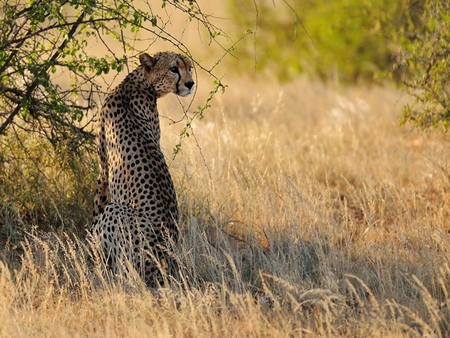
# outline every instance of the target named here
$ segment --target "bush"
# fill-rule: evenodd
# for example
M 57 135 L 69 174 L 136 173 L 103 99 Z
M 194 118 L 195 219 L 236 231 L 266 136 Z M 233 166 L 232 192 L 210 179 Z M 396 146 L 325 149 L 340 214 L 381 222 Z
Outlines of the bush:
M 426 2 L 421 24 L 416 26 L 414 31 L 410 33 L 411 39 L 405 39 L 404 48 L 397 59 L 396 67 L 404 76 L 402 80 L 406 87 L 408 93 L 415 97 L 414 103 L 404 107 L 402 123 L 411 122 L 421 128 L 436 128 L 441 127 L 447 131 L 450 126 L 450 79 L 449 75 L 450 65 L 450 3 L 446 0 L 434 0 Z
M 84 231 L 90 220 L 92 198 L 97 170 L 96 157 L 86 151 L 75 154 L 70 153 L 61 147 L 57 150 L 51 146 L 50 142 L 23 132 L 3 137 L 0 152 L 0 208 L 0 223 L 2 227 L 0 233 L 0 238 L 20 239 L 22 233 L 37 228 L 44 230 L 54 230 L 65 229 L 80 235 L 84 235 Z

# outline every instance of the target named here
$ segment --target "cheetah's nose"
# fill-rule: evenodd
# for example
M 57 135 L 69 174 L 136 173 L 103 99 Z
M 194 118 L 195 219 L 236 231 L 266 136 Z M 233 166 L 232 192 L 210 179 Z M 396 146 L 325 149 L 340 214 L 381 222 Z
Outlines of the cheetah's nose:
M 189 81 L 185 83 L 185 86 L 189 89 L 191 89 L 195 83 L 193 81 Z

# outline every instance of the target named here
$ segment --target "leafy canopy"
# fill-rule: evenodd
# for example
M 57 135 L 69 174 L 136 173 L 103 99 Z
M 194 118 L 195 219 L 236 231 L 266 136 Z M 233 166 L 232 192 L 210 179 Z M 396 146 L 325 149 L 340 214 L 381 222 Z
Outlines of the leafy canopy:
M 163 0 L 157 5 L 143 1 L 139 1 L 139 9 L 129 0 L 106 0 L 102 1 L 90 0 L 0 0 L 0 136 L 12 130 L 21 130 L 39 135 L 48 140 L 56 147 L 62 144 L 69 145 L 72 150 L 92 143 L 94 137 L 91 131 L 91 122 L 93 114 L 89 114 L 105 93 L 103 86 L 105 82 L 104 76 L 109 73 L 118 74 L 128 67 L 128 63 L 142 51 L 136 45 L 146 43 L 147 47 L 159 39 L 165 40 L 182 52 L 191 56 L 187 47 L 167 30 L 167 26 L 170 22 L 170 16 L 164 17 L 156 14 L 155 7 L 163 7 L 165 12 L 170 6 L 173 11 L 181 13 L 187 22 L 195 22 L 207 31 L 211 42 L 222 32 L 209 21 L 209 16 L 203 13 L 195 1 L 173 1 Z M 142 41 L 138 34 L 139 30 L 145 32 L 146 40 Z M 214 77 L 212 71 L 198 66 Z M 119 48 L 110 48 L 113 44 Z

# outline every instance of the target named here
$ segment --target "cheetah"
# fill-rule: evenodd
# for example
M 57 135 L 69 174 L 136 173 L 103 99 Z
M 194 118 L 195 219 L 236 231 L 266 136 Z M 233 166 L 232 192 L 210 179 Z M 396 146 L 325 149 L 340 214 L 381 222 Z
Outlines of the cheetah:
M 98 145 L 99 173 L 94 199 L 92 232 L 98 239 L 105 254 L 109 267 L 114 271 L 129 272 L 130 264 L 150 288 L 167 285 L 167 276 L 177 276 L 178 267 L 173 255 L 173 245 L 178 241 L 179 231 L 177 225 L 179 213 L 175 189 L 163 154 L 160 147 L 160 126 L 156 100 L 170 92 L 185 97 L 193 91 L 194 83 L 192 76 L 193 65 L 189 58 L 173 52 L 160 52 L 152 56 L 146 53 L 139 56 L 140 65 L 122 81 L 106 98 L 99 115 Z

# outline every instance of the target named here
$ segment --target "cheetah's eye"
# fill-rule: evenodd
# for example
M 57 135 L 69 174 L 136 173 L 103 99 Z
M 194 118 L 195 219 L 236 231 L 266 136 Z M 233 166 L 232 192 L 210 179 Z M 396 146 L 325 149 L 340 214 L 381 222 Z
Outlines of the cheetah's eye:
M 171 73 L 178 74 L 178 68 L 174 66 L 172 67 L 170 67 L 169 70 Z

